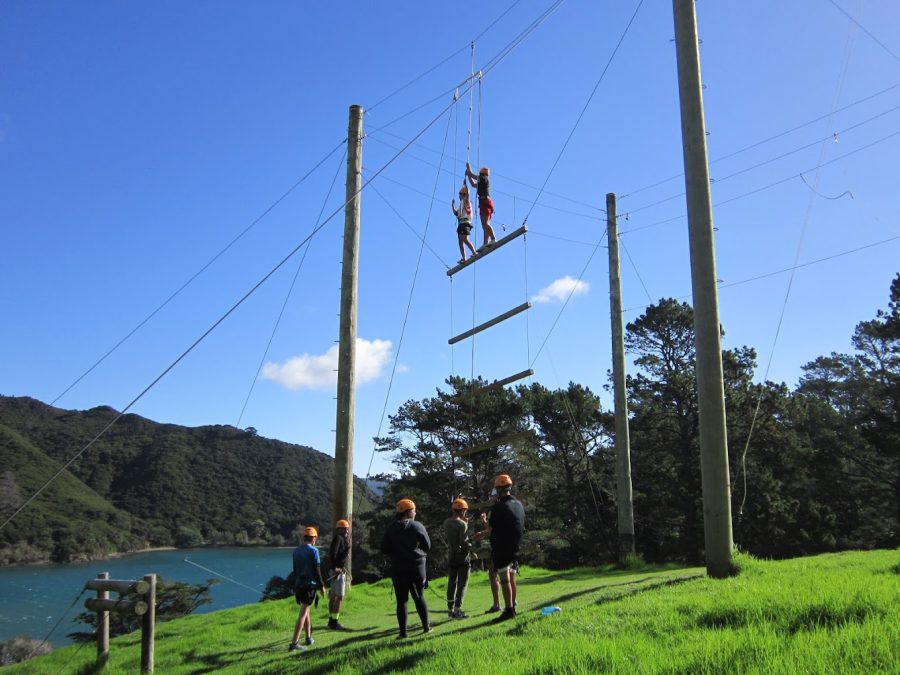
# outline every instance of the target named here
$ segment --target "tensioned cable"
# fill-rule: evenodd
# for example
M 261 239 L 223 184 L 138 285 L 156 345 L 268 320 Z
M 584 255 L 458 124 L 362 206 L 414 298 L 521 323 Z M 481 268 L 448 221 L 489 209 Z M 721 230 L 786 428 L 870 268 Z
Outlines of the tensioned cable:
M 390 94 L 384 97 L 368 108 L 367 112 L 370 112 L 383 103 L 429 74 L 467 49 L 471 43 L 475 42 L 484 35 L 518 4 L 522 0 L 516 0 L 492 22 L 486 27 L 468 43 L 408 82 Z
M 450 266 L 427 242 L 415 229 L 386 198 L 373 184 L 370 189 L 374 191 L 394 213 L 401 221 L 424 245 L 447 270 Z
M 546 209 L 597 222 L 603 222 L 606 218 L 599 216 L 585 214 L 544 203 L 538 203 L 537 206 Z M 398 180 L 383 176 L 382 180 L 396 184 L 408 190 L 426 198 L 430 197 L 428 194 Z M 527 202 L 531 201 L 530 199 L 508 192 L 503 191 L 492 187 L 492 193 L 506 196 L 512 199 L 520 199 Z M 409 157 L 429 166 L 436 167 L 436 165 L 413 155 L 409 155 Z M 386 143 L 380 139 L 372 138 L 375 142 L 379 142 L 396 151 L 396 146 Z M 551 193 L 545 190 L 545 194 L 551 194 Z
M 586 467 L 585 473 L 589 486 L 598 521 L 602 520 L 599 507 L 596 497 L 590 470 L 590 460 L 589 451 L 581 427 L 577 424 L 568 401 L 568 390 L 562 389 L 559 376 L 552 358 L 550 351 L 548 349 L 547 356 L 557 381 L 557 386 L 562 398 L 569 420 L 573 435 L 577 440 L 577 444 L 581 448 Z
M 529 301 L 528 267 L 527 244 L 527 233 L 523 235 L 523 261 L 524 279 L 525 301 Z M 530 327 L 529 312 L 525 312 L 526 330 L 526 362 L 530 364 L 531 360 Z
M 789 129 L 717 158 L 710 160 L 710 164 L 720 162 L 795 132 L 801 129 L 823 120 L 896 89 L 900 87 L 900 83 L 898 83 L 826 114 L 808 121 Z M 684 176 L 683 172 L 632 191 L 617 198 L 621 200 Z
M 479 72 L 484 75 L 495 67 L 518 46 L 548 18 L 562 4 L 563 0 L 556 0 L 550 8 L 546 10 L 495 56 Z M 471 82 L 471 78 L 467 78 L 462 83 L 442 92 L 424 103 L 410 110 L 380 127 L 374 127 L 370 133 L 379 132 L 412 114 L 451 94 L 457 88 Z
M 45 645 L 64 619 L 78 602 L 87 590 L 88 588 L 84 587 L 69 606 L 61 615 L 57 621 L 40 643 L 29 652 L 29 658 L 30 658 L 37 654 L 38 650 Z
M 240 412 L 236 426 L 240 429 L 241 422 L 268 354 L 291 296 L 300 272 L 311 247 L 312 241 L 311 239 L 305 248 L 289 287 L 263 353 Z M 317 218 L 316 222 L 318 226 L 324 212 L 338 176 L 346 158 L 346 151 L 341 157 Z
M 478 92 L 477 123 L 476 150 L 476 165 L 480 166 L 481 111 L 482 103 L 482 85 L 483 79 L 480 71 L 477 76 Z M 476 322 L 477 292 L 478 288 L 477 281 L 478 266 L 476 263 L 472 268 L 472 328 L 474 329 Z M 475 368 L 476 346 L 477 337 L 474 333 L 471 338 L 470 363 L 470 380 L 474 380 L 475 376 L 474 370 Z M 470 127 L 469 131 L 471 135 L 472 113 L 471 105 L 474 88 L 470 92 L 470 114 L 469 121 Z M 487 243 L 486 234 L 482 230 L 482 249 Z M 480 197 L 478 202 L 479 218 L 481 218 L 480 207 Z M 474 68 L 474 43 L 473 45 L 473 70 Z M 470 180 L 467 174 L 466 181 Z
M 787 177 L 745 193 L 717 202 L 713 206 L 718 207 L 753 195 L 783 184 L 800 177 L 805 173 L 809 173 L 823 167 L 842 160 L 900 135 L 899 130 L 877 140 L 820 164 L 797 174 L 793 174 Z M 631 228 L 622 232 L 621 234 L 628 234 L 647 229 L 685 218 L 686 214 L 670 217 L 670 218 L 645 225 Z
M 594 247 L 594 249 L 582 269 L 576 281 L 556 317 L 541 345 L 531 362 L 530 367 L 534 367 L 533 366 L 550 337 L 574 294 L 576 290 L 580 287 L 581 281 L 590 263 L 606 237 L 607 231 L 605 227 L 603 234 Z
M 242 583 L 232 578 L 192 561 L 187 557 L 182 561 L 203 570 L 220 578 L 230 582 L 236 585 L 257 593 L 261 593 L 265 597 L 274 600 L 279 599 L 258 589 Z
M 545 189 L 544 194 L 561 199 L 605 214 L 605 210 L 595 204 L 592 204 Z M 493 178 L 501 178 L 506 182 L 514 183 L 533 190 L 538 191 L 538 187 L 498 172 L 492 171 Z M 431 154 L 439 155 L 440 151 L 436 150 L 418 142 L 415 147 Z M 402 136 L 386 130 L 378 133 L 397 139 L 398 141 L 405 142 L 405 140 Z M 436 165 L 426 160 L 411 153 L 407 156 L 434 167 Z M 373 137 L 374 140 L 390 148 L 396 148 L 380 137 Z M 499 194 L 504 194 L 513 198 L 523 198 L 511 193 L 500 192 L 495 190 Z M 576 212 L 571 212 L 577 215 L 583 215 Z
M 865 125 L 900 109 L 900 104 L 860 122 L 816 140 L 781 154 L 719 178 L 714 178 L 713 182 L 718 183 L 749 172 L 758 168 L 819 145 Z M 686 192 L 682 192 L 628 211 L 629 216 L 657 205 L 685 196 Z
M 638 13 L 642 5 L 644 0 L 639 0 L 636 8 L 626 26 L 609 59 L 586 102 L 573 127 L 565 141 L 562 148 L 543 183 L 534 202 L 523 220 L 523 224 L 527 222 L 530 215 L 563 155 L 567 147 L 579 125 L 604 77 L 615 57 Z
M 728 288 L 749 283 L 774 276 L 835 259 L 871 248 L 887 244 L 895 241 L 900 240 L 900 235 L 882 240 L 848 250 L 779 270 L 732 282 L 718 284 L 718 288 Z M 646 309 L 649 305 L 633 306 L 623 310 L 623 314 L 627 312 L 635 311 Z M 686 294 L 675 298 L 679 300 L 691 299 L 691 294 Z
M 649 302 L 652 304 L 653 300 L 651 295 L 633 259 L 624 243 L 619 239 L 619 244 L 624 251 L 647 297 Z
M 96 362 L 51 402 L 52 406 L 105 360 L 136 332 L 180 293 L 254 226 L 282 201 L 341 146 L 347 141 L 343 139 L 340 144 L 321 160 L 313 169 L 290 188 L 243 231 L 159 306 L 152 312 Z M 489 68 L 490 69 L 496 65 L 517 46 L 561 4 L 562 0 L 557 0 L 552 7 L 541 15 L 518 37 L 494 59 Z M 389 123 L 389 125 L 445 96 L 446 92 Z M 494 23 L 502 18 L 507 12 L 503 12 Z M 518 0 L 507 11 L 516 5 Z M 438 116 L 442 116 L 443 110 Z
M 96 435 L 43 484 L 0 525 L 0 531 L 10 522 L 100 438 L 181 361 L 289 260 L 319 231 L 327 224 L 376 178 L 383 171 L 395 161 L 407 149 L 405 148 L 394 156 L 366 182 L 361 186 L 359 190 L 336 209 L 331 214 L 259 281 L 240 299 L 143 390 Z M 447 106 L 418 133 L 416 138 L 422 135 L 447 112 L 450 106 Z
M 345 143 L 346 138 L 334 148 L 311 169 L 268 207 L 242 231 L 234 238 L 157 307 L 74 381 L 61 393 L 54 398 L 50 404 L 52 406 L 98 366 L 102 363 L 133 335 L 165 307 L 227 251 L 265 217 L 311 175 Z
M 788 303 L 796 274 L 796 269 L 790 272 L 788 282 L 785 291 L 782 305 L 763 377 L 763 381 L 751 420 L 743 450 L 741 454 L 741 472 L 743 481 L 743 494 L 738 510 L 738 520 L 742 518 L 748 492 L 746 460 L 765 390 L 765 383 L 768 379 L 787 309 Z M 809 222 L 811 218 L 814 200 L 810 194 L 807 204 L 806 212 L 802 223 L 793 262 L 795 268 L 798 263 Z M 845 55 L 843 69 L 835 92 L 833 105 L 836 105 L 844 84 L 852 50 L 852 43 Z M 823 143 L 820 152 L 820 162 L 826 153 L 828 145 Z M 817 186 L 820 173 L 817 169 L 813 183 Z M 801 174 L 801 180 L 806 183 Z
M 900 57 L 896 54 L 864 26 L 833 0 L 828 1 L 833 5 L 859 28 L 869 37 L 896 60 L 900 62 Z
M 406 328 L 410 314 L 415 290 L 423 254 L 425 241 L 433 210 L 433 200 L 429 206 L 425 227 L 425 235 L 423 236 L 410 289 L 409 295 L 390 377 L 376 437 L 380 437 L 384 422 L 394 379 L 402 348 Z M 374 443 L 366 475 L 366 481 L 370 476 L 375 454 Z M 448 123 L 445 131 L 444 144 L 445 148 L 449 134 L 451 120 L 448 116 Z M 433 193 L 437 191 L 441 176 L 439 171 L 436 176 L 433 187 Z M 359 501 L 357 501 L 356 509 L 359 505 Z

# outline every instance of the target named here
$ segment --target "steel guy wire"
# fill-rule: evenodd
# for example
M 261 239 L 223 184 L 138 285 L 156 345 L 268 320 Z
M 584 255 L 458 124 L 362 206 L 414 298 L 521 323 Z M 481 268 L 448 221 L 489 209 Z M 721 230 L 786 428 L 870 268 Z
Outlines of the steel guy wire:
M 733 282 L 723 283 L 718 284 L 718 288 L 729 288 L 790 272 L 796 269 L 800 269 L 839 258 L 848 255 L 879 246 L 891 243 L 900 240 L 900 235 L 896 236 L 861 246 L 817 259 L 798 264 L 794 266 L 762 274 Z M 650 305 L 645 305 L 641 306 L 633 306 L 623 310 L 623 313 L 645 309 Z M 674 299 L 681 300 L 690 299 L 692 294 L 684 294 Z
M 642 6 L 644 0 L 639 0 L 634 12 L 628 22 L 608 61 L 594 87 L 568 136 L 542 185 L 534 202 L 523 220 L 523 224 L 527 222 L 530 215 L 563 155 L 567 147 L 585 114 L 598 88 L 609 69 L 617 53 L 629 31 L 636 17 Z
M 787 130 L 753 143 L 742 148 L 711 160 L 710 164 L 720 162 L 753 149 L 818 122 L 831 117 L 840 112 L 845 111 L 860 104 L 894 90 L 900 87 L 900 83 L 898 83 L 826 114 L 815 118 Z M 618 197 L 620 201 L 639 193 L 648 190 L 684 176 L 683 172 L 631 191 Z
M 217 320 L 160 374 L 146 387 L 96 435 L 61 467 L 6 519 L 0 526 L 0 532 L 25 508 L 114 425 L 144 396 L 223 322 L 301 249 L 320 230 L 328 223 L 406 150 L 405 147 L 385 164 L 348 199 L 336 209 L 302 241 L 295 247 Z M 422 135 L 442 117 L 451 107 L 447 106 L 417 134 L 416 139 Z
M 894 138 L 900 134 L 900 130 L 890 134 L 870 143 L 839 156 L 799 173 L 795 174 L 733 197 L 717 202 L 712 206 L 717 207 L 751 196 L 801 177 L 803 173 L 807 173 L 842 160 Z M 659 221 L 645 225 L 630 228 L 621 232 L 620 234 L 629 234 L 648 229 L 685 218 L 687 214 L 682 214 Z M 630 213 L 625 213 L 626 218 Z
M 75 380 L 51 401 L 50 405 L 53 405 L 103 362 L 150 320 L 174 299 L 214 263 L 311 175 L 342 146 L 347 142 L 343 140 L 324 157 L 311 169 L 268 207 L 243 230 L 158 306 Z
M 749 172 L 758 168 L 827 142 L 834 140 L 851 131 L 900 109 L 900 105 L 898 105 L 853 125 L 824 137 L 798 147 L 776 156 L 726 175 L 720 178 L 713 178 L 713 183 L 720 183 L 724 181 Z M 686 195 L 685 191 L 676 194 L 628 211 L 629 216 L 633 214 Z
M 278 329 L 291 296 L 300 272 L 303 266 L 312 244 L 312 239 L 310 239 L 298 264 L 263 353 L 243 405 L 237 422 L 235 426 L 239 428 L 257 381 Z M 343 164 L 346 157 L 346 151 L 339 161 L 336 171 L 324 200 L 316 221 L 316 226 L 320 222 Z
M 425 240 L 432 215 L 434 200 L 430 201 L 425 227 L 425 233 L 421 240 L 421 244 L 411 285 L 408 300 L 389 381 L 382 412 L 376 437 L 380 437 L 398 364 L 401 353 L 407 325 L 411 310 L 414 293 L 422 259 L 422 255 L 425 247 Z M 375 454 L 375 444 L 372 450 L 366 476 L 366 481 L 370 476 Z M 432 191 L 436 194 L 440 181 L 440 170 L 436 175 Z M 445 148 L 449 134 L 451 118 L 448 116 L 448 123 L 445 131 L 444 144 Z

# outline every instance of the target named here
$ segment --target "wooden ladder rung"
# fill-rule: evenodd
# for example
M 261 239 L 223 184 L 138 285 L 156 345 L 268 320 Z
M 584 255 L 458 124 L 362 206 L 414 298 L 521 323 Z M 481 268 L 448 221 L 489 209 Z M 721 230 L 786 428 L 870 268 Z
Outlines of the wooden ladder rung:
M 457 272 L 472 264 L 477 260 L 482 258 L 509 242 L 527 232 L 527 226 L 524 225 L 519 228 L 508 235 L 498 240 L 489 247 L 484 248 L 474 255 L 471 256 L 464 261 L 451 268 L 447 272 L 447 276 L 451 276 Z
M 510 383 L 532 376 L 534 373 L 533 369 L 528 369 L 478 388 L 468 391 L 461 392 L 454 395 L 449 398 L 450 401 L 456 401 L 480 395 L 489 391 L 499 389 Z
M 462 340 L 472 336 L 478 333 L 526 310 L 531 308 L 531 302 L 526 302 L 488 321 L 458 335 L 448 340 L 448 344 L 452 345 Z
M 507 445 L 523 438 L 533 436 L 533 430 L 524 430 L 484 443 L 453 453 L 456 457 L 467 457 L 490 449 L 502 445 Z

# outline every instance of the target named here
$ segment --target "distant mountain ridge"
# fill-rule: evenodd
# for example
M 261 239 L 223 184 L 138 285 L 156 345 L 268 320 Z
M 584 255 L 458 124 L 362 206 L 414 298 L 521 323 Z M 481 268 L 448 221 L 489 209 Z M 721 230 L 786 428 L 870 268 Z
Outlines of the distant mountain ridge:
M 154 546 L 213 544 L 288 544 L 297 525 L 315 524 L 330 530 L 334 459 L 312 448 L 259 437 L 255 431 L 220 425 L 191 428 L 155 422 L 133 414 L 125 415 L 0 533 L 0 565 L 41 560 L 69 561 Z M 31 398 L 0 396 L 0 514 L 5 518 L 119 414 L 106 405 L 81 412 L 55 408 Z M 354 488 L 362 492 L 367 507 L 371 493 L 358 478 Z

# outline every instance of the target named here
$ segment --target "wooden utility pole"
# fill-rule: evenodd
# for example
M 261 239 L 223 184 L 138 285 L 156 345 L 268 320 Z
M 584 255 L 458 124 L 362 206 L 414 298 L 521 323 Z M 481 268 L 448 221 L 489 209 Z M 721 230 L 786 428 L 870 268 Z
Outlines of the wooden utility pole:
M 624 349 L 624 334 L 621 295 L 621 282 L 617 228 L 616 198 L 614 193 L 608 193 L 606 197 L 607 227 L 609 250 L 609 281 L 612 346 L 612 364 L 614 391 L 616 469 L 617 477 L 617 517 L 619 544 L 618 554 L 620 562 L 629 554 L 635 553 L 635 543 L 630 456 L 630 449 Z
M 360 231 L 360 209 L 362 138 L 362 106 L 352 105 L 349 112 L 347 159 L 345 219 L 343 246 L 339 339 L 335 455 L 335 475 L 333 505 L 333 520 L 329 529 L 341 518 L 352 522 L 353 497 L 353 452 L 355 393 L 355 360 L 357 325 L 358 253 Z
M 730 496 L 730 486 L 720 336 L 712 213 L 700 70 L 695 0 L 673 0 L 688 219 L 694 315 L 697 384 L 699 405 L 700 443 L 705 543 L 707 571 L 710 576 L 721 578 L 730 575 L 733 543 Z

